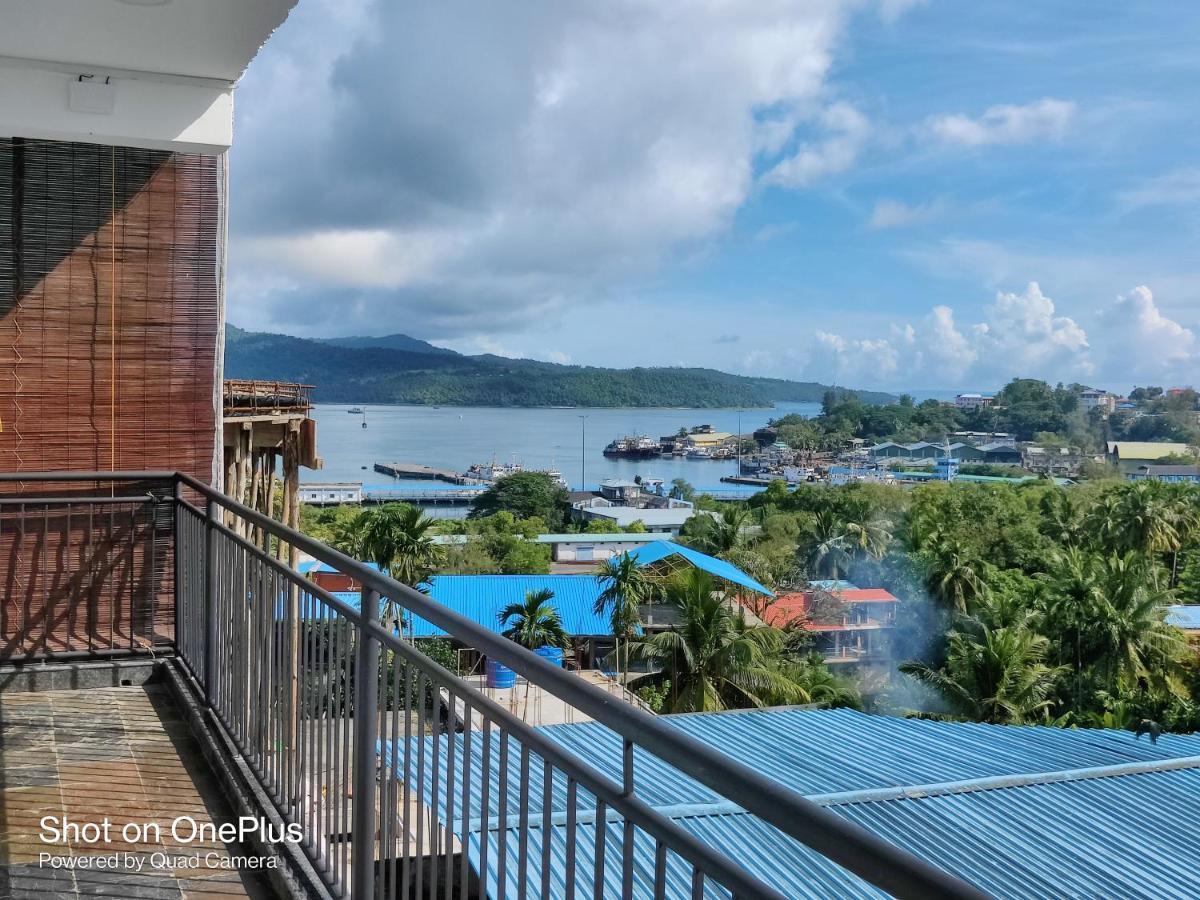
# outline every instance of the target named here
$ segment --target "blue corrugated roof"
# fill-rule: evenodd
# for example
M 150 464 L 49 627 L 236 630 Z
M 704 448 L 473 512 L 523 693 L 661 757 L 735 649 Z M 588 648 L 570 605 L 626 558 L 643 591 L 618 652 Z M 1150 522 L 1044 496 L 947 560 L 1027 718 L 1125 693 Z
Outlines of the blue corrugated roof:
M 1167 607 L 1166 623 L 1184 629 L 1200 629 L 1200 605 L 1175 605 Z
M 297 571 L 304 575 L 308 575 L 315 572 L 322 573 L 338 573 L 342 571 L 327 563 L 313 559 L 301 560 L 297 565 Z M 362 561 L 361 564 L 376 571 L 381 571 L 379 564 L 369 561 Z
M 815 711 L 773 710 L 753 712 L 672 716 L 660 720 L 748 764 L 887 839 L 993 893 L 1005 897 L 1191 897 L 1192 868 L 1200 850 L 1200 736 L 1163 735 L 1155 745 L 1121 731 L 992 726 L 872 716 L 848 710 Z M 636 795 L 708 844 L 716 846 L 791 898 L 882 897 L 882 893 L 649 754 L 635 751 Z M 456 741 L 455 759 L 472 759 L 468 852 L 478 866 L 483 833 L 488 843 L 488 870 L 482 874 L 492 896 L 498 887 L 497 841 L 509 844 L 506 879 L 516 885 L 518 827 L 483 829 L 481 743 L 477 733 L 467 747 L 462 734 L 424 740 Z M 538 729 L 616 782 L 622 778 L 622 741 L 607 728 L 594 722 Z M 528 782 L 528 809 L 538 811 L 526 832 L 532 884 L 539 884 L 542 841 L 550 840 L 552 897 L 564 895 L 566 834 L 562 827 L 540 828 L 543 787 L 540 776 Z M 605 877 L 615 896 L 620 894 L 622 825 L 610 818 L 606 828 Z M 580 823 L 576 845 L 576 871 L 590 885 L 596 825 Z M 648 892 L 654 872 L 654 843 L 640 834 L 635 842 L 635 881 Z M 507 781 L 510 816 L 519 803 L 520 745 L 512 740 Z M 687 870 L 669 855 L 667 896 L 688 896 Z M 489 767 L 489 818 L 498 815 L 499 761 L 493 749 Z M 1150 766 L 1181 758 L 1178 769 L 1127 774 L 1102 769 L 1134 763 Z M 558 812 L 566 810 L 566 783 L 556 776 L 549 805 Z M 861 791 L 942 784 L 940 788 L 881 797 Z M 424 784 L 414 785 L 431 802 L 432 767 L 426 767 Z M 595 810 L 594 798 L 580 789 L 577 810 Z M 1063 780 L 1047 774 L 1101 768 Z M 425 758 L 442 760 L 439 777 L 444 785 L 446 751 Z M 1010 779 L 984 786 L 973 781 L 998 775 Z M 541 772 L 541 760 L 532 753 L 531 771 Z M 453 814 L 460 830 L 462 807 Z
M 773 596 L 771 591 L 730 563 L 702 553 L 680 544 L 668 541 L 659 541 L 628 551 L 628 555 L 635 559 L 639 565 L 649 565 L 673 555 L 678 555 L 697 568 L 721 579 L 768 596 Z
M 603 588 L 601 580 L 591 575 L 437 575 L 430 580 L 428 592 L 431 598 L 492 631 L 504 631 L 497 618 L 499 611 L 508 604 L 523 601 L 527 592 L 548 589 L 555 593 L 550 603 L 557 609 L 567 634 L 583 636 L 612 634 L 608 616 L 595 614 L 593 607 Z M 445 636 L 446 632 L 419 617 L 413 617 L 412 637 Z

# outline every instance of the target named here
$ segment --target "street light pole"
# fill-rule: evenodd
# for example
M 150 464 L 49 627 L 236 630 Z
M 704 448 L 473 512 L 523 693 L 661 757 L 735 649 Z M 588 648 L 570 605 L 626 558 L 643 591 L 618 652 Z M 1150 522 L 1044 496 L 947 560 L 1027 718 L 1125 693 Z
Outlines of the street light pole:
M 578 415 L 581 421 L 581 478 L 580 491 L 586 491 L 586 423 L 587 415 Z

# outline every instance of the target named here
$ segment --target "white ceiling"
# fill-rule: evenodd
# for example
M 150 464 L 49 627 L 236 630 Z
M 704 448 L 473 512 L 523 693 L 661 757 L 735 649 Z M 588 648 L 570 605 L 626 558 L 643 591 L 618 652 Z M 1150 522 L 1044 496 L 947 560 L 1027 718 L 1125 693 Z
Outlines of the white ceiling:
M 45 61 L 74 67 L 125 70 L 236 81 L 274 30 L 282 23 L 297 0 L 168 0 L 164 3 L 153 0 L 0 0 L 0 56 Z

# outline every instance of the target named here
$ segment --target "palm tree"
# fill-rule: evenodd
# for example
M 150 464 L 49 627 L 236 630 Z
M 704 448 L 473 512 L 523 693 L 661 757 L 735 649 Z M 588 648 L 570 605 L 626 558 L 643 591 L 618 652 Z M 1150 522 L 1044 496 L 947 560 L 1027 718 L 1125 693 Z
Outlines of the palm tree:
M 839 516 L 832 509 L 822 509 L 816 513 L 811 530 L 811 548 L 808 555 L 811 571 L 816 575 L 836 579 L 847 573 L 854 559 L 864 556 L 879 560 L 885 555 L 892 540 L 889 522 L 871 514 L 869 508 L 862 506 Z
M 526 592 L 524 601 L 508 604 L 498 614 L 498 622 L 505 627 L 502 635 L 531 651 L 546 646 L 565 648 L 569 646 L 569 640 L 556 607 L 551 602 L 555 594 L 549 588 Z M 528 713 L 530 683 L 526 677 L 523 719 Z
M 964 545 L 955 539 L 947 537 L 941 537 L 922 553 L 926 566 L 927 580 L 930 591 L 945 607 L 954 609 L 960 613 L 966 613 L 976 601 L 986 595 L 986 584 L 982 576 L 982 565 L 970 555 Z
M 694 533 L 689 534 L 689 544 L 699 551 L 713 555 L 721 555 L 732 551 L 742 546 L 745 542 L 744 529 L 750 518 L 749 512 L 742 507 L 734 506 L 727 506 L 718 517 L 708 516 L 694 517 Z
M 811 548 L 808 555 L 809 566 L 814 575 L 836 579 L 848 570 L 852 556 L 842 523 L 831 509 L 822 509 L 816 513 L 811 530 Z
M 1075 673 L 1077 684 L 1090 672 L 1108 689 L 1132 688 L 1147 680 L 1172 693 L 1182 692 L 1173 674 L 1183 645 L 1180 633 L 1165 624 L 1164 615 L 1171 593 L 1156 586 L 1149 573 L 1147 560 L 1135 551 L 1101 557 L 1070 550 L 1057 557 L 1054 576 L 1048 579 L 1050 588 L 1045 611 L 1048 629 L 1062 636 L 1060 644 Z M 1076 705 L 1081 703 L 1077 692 Z
M 508 604 L 498 614 L 498 622 L 507 628 L 502 632 L 505 637 L 530 650 L 535 650 L 543 646 L 568 647 L 569 641 L 557 609 L 551 602 L 555 596 L 550 588 L 527 592 L 523 601 Z
M 1063 669 L 1045 664 L 1050 642 L 1023 625 L 996 629 L 979 626 L 976 633 L 956 630 L 951 633 L 945 667 L 936 669 L 922 662 L 901 663 L 899 670 L 930 687 L 946 702 L 955 714 L 977 721 L 999 724 L 1020 724 L 1036 720 L 1050 707 L 1054 690 Z
M 594 604 L 594 612 L 598 615 L 609 614 L 612 633 L 617 642 L 624 641 L 626 648 L 623 655 L 618 651 L 623 681 L 627 680 L 628 670 L 628 642 L 636 635 L 640 622 L 640 606 L 650 598 L 652 586 L 635 559 L 627 553 L 609 559 L 602 563 L 595 574 L 603 587 Z
M 388 504 L 365 511 L 361 517 L 361 550 L 392 578 L 411 586 L 419 585 L 433 572 L 441 558 L 440 548 L 432 542 L 431 531 L 435 523 L 417 507 L 406 504 Z
M 665 601 L 675 609 L 679 621 L 664 631 L 642 637 L 634 645 L 634 653 L 658 670 L 631 680 L 630 687 L 671 685 L 665 705 L 668 712 L 713 711 L 730 708 L 760 707 L 777 698 L 785 702 L 805 702 L 808 697 L 774 665 L 782 644 L 782 636 L 776 629 L 748 624 L 740 608 L 735 614 L 710 575 L 691 568 L 666 584 Z

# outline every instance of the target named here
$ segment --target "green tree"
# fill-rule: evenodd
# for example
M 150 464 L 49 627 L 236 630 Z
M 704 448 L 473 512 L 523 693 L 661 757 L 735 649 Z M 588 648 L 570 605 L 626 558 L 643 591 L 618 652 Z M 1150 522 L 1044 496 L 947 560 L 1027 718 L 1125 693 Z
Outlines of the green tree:
M 635 559 L 629 553 L 603 561 L 595 573 L 602 589 L 595 602 L 594 611 L 597 615 L 608 615 L 613 636 L 624 645 L 624 652 L 620 653 L 619 665 L 623 676 L 623 681 L 627 679 L 630 641 L 636 636 L 640 623 L 640 606 L 651 599 L 652 585 Z
M 440 548 L 432 542 L 432 530 L 435 523 L 418 508 L 407 504 L 388 504 L 366 510 L 357 520 L 362 552 L 391 577 L 410 586 L 418 585 L 434 572 L 441 557 Z
M 550 588 L 527 592 L 523 601 L 506 605 L 498 614 L 498 622 L 506 628 L 502 633 L 507 638 L 530 650 L 534 650 L 544 646 L 551 646 L 565 648 L 569 646 L 569 641 L 557 609 L 551 602 L 555 596 Z
M 808 699 L 799 685 L 789 680 L 775 665 L 782 643 L 782 635 L 771 627 L 749 625 L 740 609 L 735 613 L 726 598 L 717 589 L 715 581 L 704 571 L 689 569 L 666 584 L 664 601 L 674 608 L 678 621 L 666 630 L 644 636 L 634 644 L 635 654 L 657 670 L 630 681 L 632 690 L 670 682 L 671 690 L 665 707 L 668 712 L 713 711 L 730 708 L 760 707 L 774 698 L 787 698 L 784 702 L 804 702 Z
M 519 518 L 541 518 L 552 530 L 561 527 L 568 504 L 568 495 L 565 489 L 545 473 L 535 472 L 518 472 L 499 479 L 473 501 L 470 516 L 476 518 L 487 516 L 500 511 L 507 511 Z
M 547 646 L 567 648 L 570 643 L 557 609 L 552 603 L 554 592 L 548 588 L 527 592 L 523 601 L 509 604 L 498 613 L 498 622 L 506 628 L 501 634 L 530 651 Z M 526 678 L 524 697 L 524 718 L 528 715 L 530 683 Z
M 937 669 L 923 662 L 908 662 L 900 665 L 900 671 L 926 685 L 945 701 L 954 714 L 976 721 L 998 724 L 1024 724 L 1040 718 L 1049 710 L 1061 670 L 1046 664 L 1050 641 L 1021 625 L 995 629 L 979 625 L 968 631 L 953 631 L 950 636 L 946 664 Z

